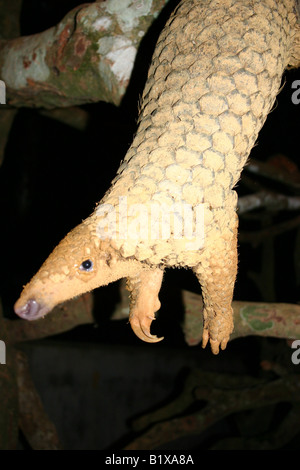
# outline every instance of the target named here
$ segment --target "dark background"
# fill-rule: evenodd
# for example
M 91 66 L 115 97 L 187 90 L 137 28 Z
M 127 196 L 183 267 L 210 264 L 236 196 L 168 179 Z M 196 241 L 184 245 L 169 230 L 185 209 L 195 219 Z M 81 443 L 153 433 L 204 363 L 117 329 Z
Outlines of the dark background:
M 100 384 L 103 380 L 101 402 L 107 400 L 109 410 L 115 409 L 112 400 L 118 400 L 118 394 L 126 398 L 116 420 L 110 413 L 106 415 L 105 430 L 94 429 L 91 422 L 95 413 L 85 412 L 87 419 L 82 422 L 81 439 L 86 448 L 106 448 L 113 445 L 118 448 L 131 437 L 127 414 L 140 414 L 177 394 L 182 386 L 181 375 L 186 368 L 197 366 L 218 372 L 246 373 L 252 375 L 261 375 L 260 363 L 267 355 L 285 357 L 288 346 L 284 340 L 253 338 L 234 340 L 217 358 L 199 346 L 191 348 L 186 345 L 181 328 L 183 313 L 180 290 L 201 291 L 192 273 L 186 270 L 168 270 L 161 293 L 162 309 L 155 325 L 156 333 L 165 337 L 164 342 L 154 345 L 144 344 L 135 337 L 126 321 L 111 321 L 110 316 L 119 298 L 118 282 L 95 291 L 95 317 L 97 326 L 81 326 L 70 332 L 38 343 L 39 360 L 31 344 L 28 351 L 39 390 L 55 419 L 65 421 L 56 423 L 68 448 L 78 448 L 78 432 L 65 424 L 76 413 L 82 414 L 90 399 L 90 409 L 94 410 L 97 395 L 92 400 L 87 387 L 84 397 L 77 391 L 85 382 L 82 378 L 91 360 L 98 367 Z M 12 307 L 22 288 L 65 234 L 90 214 L 109 186 L 131 142 L 137 115 L 137 95 L 141 93 L 145 75 L 157 35 L 167 15 L 165 12 L 143 41 L 142 66 L 136 66 L 128 92 L 120 108 L 104 103 L 82 106 L 91 116 L 89 127 L 83 133 L 40 114 L 38 110 L 24 108 L 19 110 L 11 131 L 4 162 L 0 170 L 1 246 L 0 294 L 6 317 L 15 318 Z M 295 229 L 275 238 L 274 247 L 274 298 L 265 298 L 264 293 L 252 280 L 249 272 L 261 272 L 263 260 L 261 245 L 239 244 L 239 270 L 234 299 L 239 300 L 297 303 L 299 299 L 299 230 Z M 300 105 L 294 105 L 291 100 L 293 81 L 300 78 L 298 71 L 289 71 L 283 77 L 284 86 L 251 154 L 256 159 L 266 161 L 275 154 L 281 153 L 298 165 L 299 113 Z M 67 12 L 82 2 L 74 1 L 32 1 L 24 0 L 21 19 L 21 35 L 40 32 L 60 21 Z M 53 390 L 63 389 L 67 383 L 68 394 L 61 399 L 67 401 L 70 393 L 84 401 L 84 406 L 74 399 L 73 408 L 55 400 Z M 253 219 L 241 216 L 240 231 L 259 230 L 262 226 L 263 216 Z M 177 443 L 175 448 L 206 448 L 205 435 L 197 439 Z M 236 427 L 225 421 L 214 431 L 217 438 L 237 433 Z M 276 223 L 288 220 L 298 214 L 282 211 L 271 215 L 271 222 Z M 261 178 L 262 182 L 271 189 L 293 195 L 290 189 Z M 63 371 L 46 375 L 51 363 L 55 366 L 54 355 L 62 365 Z M 241 178 L 237 188 L 240 196 L 249 193 Z M 98 440 L 93 437 L 97 432 L 100 436 Z M 156 391 L 149 394 L 149 387 Z M 70 436 L 73 430 L 77 438 Z

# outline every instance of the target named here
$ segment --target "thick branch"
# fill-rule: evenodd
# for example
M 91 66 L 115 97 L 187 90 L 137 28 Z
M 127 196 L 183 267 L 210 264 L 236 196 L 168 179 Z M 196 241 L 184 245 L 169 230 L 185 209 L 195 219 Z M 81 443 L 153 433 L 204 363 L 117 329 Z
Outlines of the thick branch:
M 27 106 L 53 108 L 77 105 L 101 100 L 119 104 L 127 87 L 140 41 L 158 13 L 165 4 L 165 0 L 155 0 L 151 2 L 133 2 L 128 6 L 127 2 L 107 2 L 84 4 L 74 9 L 56 26 L 38 34 L 0 42 L 0 78 L 7 84 L 7 103 L 16 107 Z
M 300 305 L 293 304 L 277 303 L 251 302 L 243 301 L 234 301 L 232 305 L 234 313 L 234 323 L 235 327 L 230 339 L 232 340 L 237 338 L 255 335 L 256 336 L 261 336 L 291 339 L 300 339 L 300 326 L 299 322 L 300 312 Z M 201 312 L 202 312 L 202 301 L 201 296 L 187 291 L 183 291 L 183 301 L 185 308 L 184 331 L 186 342 L 192 346 L 200 343 L 202 339 L 202 328 L 203 328 Z
M 19 17 L 21 9 L 22 0 L 15 0 L 8 2 L 4 0 L 0 0 L 0 12 L 3 12 L 0 15 L 0 35 L 1 39 L 7 39 L 15 37 L 19 35 Z M 10 130 L 17 112 L 15 109 L 3 109 L 3 104 L 0 115 L 0 167 L 3 161 L 5 149 L 9 136 Z

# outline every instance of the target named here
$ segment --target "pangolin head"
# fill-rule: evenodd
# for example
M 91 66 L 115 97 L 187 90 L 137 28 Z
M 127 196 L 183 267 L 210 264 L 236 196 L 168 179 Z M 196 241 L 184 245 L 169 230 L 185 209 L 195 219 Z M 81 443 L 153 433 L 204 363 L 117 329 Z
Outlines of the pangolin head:
M 88 218 L 74 229 L 60 242 L 28 284 L 24 286 L 22 293 L 14 306 L 15 313 L 21 318 L 29 320 L 35 320 L 47 314 L 57 305 L 65 301 L 126 276 L 135 262 L 124 259 L 113 247 L 110 241 L 102 240 L 97 236 L 92 219 Z

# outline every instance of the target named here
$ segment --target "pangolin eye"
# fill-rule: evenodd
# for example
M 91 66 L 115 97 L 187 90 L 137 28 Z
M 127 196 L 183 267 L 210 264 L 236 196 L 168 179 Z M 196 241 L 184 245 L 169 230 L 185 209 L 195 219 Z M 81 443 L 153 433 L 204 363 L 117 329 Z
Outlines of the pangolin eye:
M 79 269 L 83 271 L 87 271 L 86 272 L 92 271 L 93 267 L 93 262 L 89 259 L 86 260 L 81 263 L 81 264 Z

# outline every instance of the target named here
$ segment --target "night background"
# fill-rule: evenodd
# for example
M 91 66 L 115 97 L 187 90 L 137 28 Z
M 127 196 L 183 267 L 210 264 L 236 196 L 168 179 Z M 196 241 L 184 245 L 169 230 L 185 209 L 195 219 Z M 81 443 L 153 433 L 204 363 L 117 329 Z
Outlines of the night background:
M 204 351 L 200 345 L 188 346 L 182 327 L 184 316 L 182 290 L 202 294 L 198 282 L 190 270 L 170 270 L 166 272 L 160 296 L 161 307 L 152 332 L 166 339 L 158 344 L 145 344 L 132 333 L 127 317 L 111 320 L 121 300 L 120 281 L 96 290 L 93 295 L 95 323 L 78 326 L 72 330 L 43 339 L 25 342 L 18 346 L 28 357 L 30 372 L 47 414 L 55 425 L 62 447 L 66 449 L 122 449 L 148 432 L 148 448 L 182 450 L 258 448 L 258 442 L 269 443 L 273 448 L 298 449 L 300 444 L 300 425 L 290 421 L 291 409 L 300 418 L 299 402 L 290 395 L 277 395 L 277 380 L 299 375 L 299 367 L 291 362 L 292 350 L 286 339 L 251 336 L 230 341 L 226 349 L 214 357 L 208 346 Z M 13 311 L 13 306 L 22 289 L 61 239 L 91 213 L 108 188 L 132 140 L 137 116 L 137 105 L 157 35 L 168 16 L 170 7 L 158 19 L 143 40 L 128 90 L 119 107 L 102 102 L 80 106 L 90 117 L 85 130 L 78 130 L 46 115 L 39 109 L 20 107 L 11 128 L 0 173 L 1 248 L 0 295 L 4 318 L 20 323 Z M 239 267 L 234 300 L 298 304 L 300 279 L 300 236 L 299 225 L 290 226 L 288 222 L 299 217 L 300 210 L 268 210 L 263 207 L 240 216 Z M 299 70 L 285 72 L 283 79 L 284 86 L 249 158 L 268 163 L 299 179 L 299 106 L 292 103 L 292 83 L 300 78 Z M 245 390 L 257 384 L 274 384 L 274 397 L 259 406 L 255 401 L 246 408 L 237 403 L 227 415 L 219 418 L 201 431 L 200 416 L 211 397 L 198 394 L 197 371 L 212 374 L 211 387 L 226 392 L 231 388 Z M 82 3 L 75 1 L 23 1 L 20 20 L 21 36 L 38 33 L 56 24 L 73 8 Z M 276 193 L 299 197 L 300 188 L 246 170 L 237 186 L 238 196 L 243 197 L 261 187 Z M 196 383 L 188 393 L 187 406 L 176 407 L 166 415 L 162 410 L 156 421 L 171 424 L 163 426 L 165 439 L 155 441 L 150 431 L 155 424 L 148 422 L 143 429 L 137 419 L 171 404 L 177 397 L 187 397 L 183 392 L 190 376 Z M 174 417 L 179 418 L 186 433 L 174 437 L 171 430 Z M 32 449 L 23 431 L 18 432 L 18 449 Z M 272 230 L 279 223 L 290 227 L 273 237 Z M 254 235 L 264 228 L 272 235 L 261 240 Z M 290 437 L 281 444 L 278 437 L 283 431 Z M 250 242 L 242 236 L 249 233 L 253 235 Z

